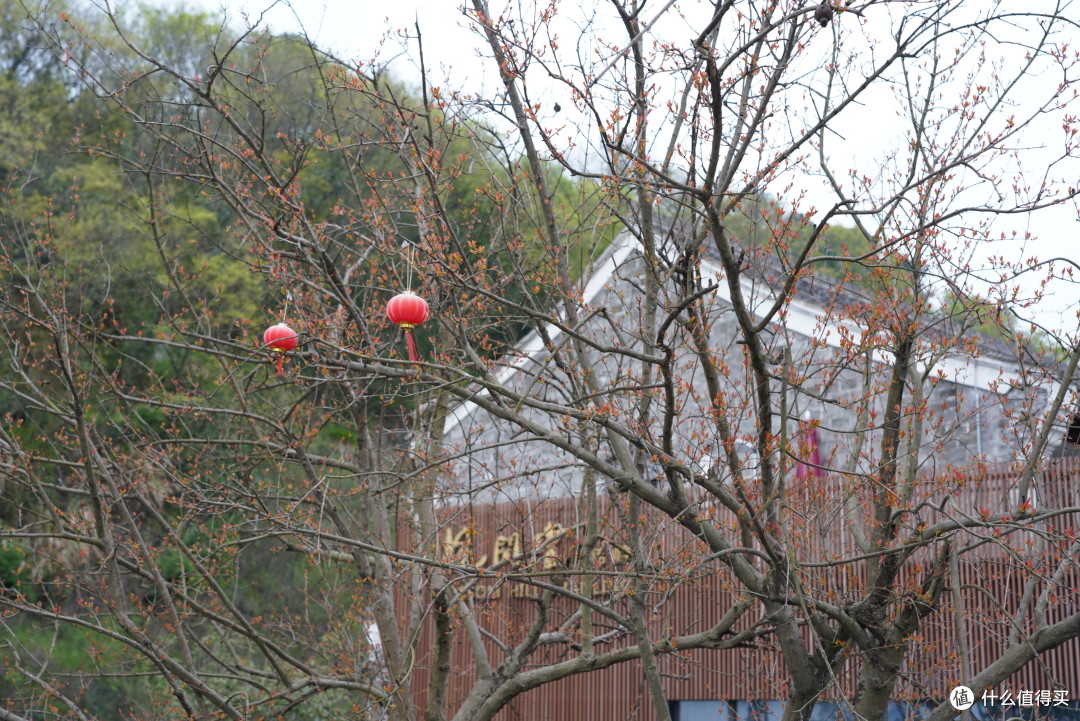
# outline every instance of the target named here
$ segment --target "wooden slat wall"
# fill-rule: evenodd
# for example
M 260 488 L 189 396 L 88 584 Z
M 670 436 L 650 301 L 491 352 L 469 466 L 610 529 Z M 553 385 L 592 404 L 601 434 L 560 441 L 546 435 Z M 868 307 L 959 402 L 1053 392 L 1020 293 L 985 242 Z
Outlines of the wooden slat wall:
M 678 526 L 650 511 L 644 543 L 654 561 L 674 569 L 673 581 L 650 588 L 650 603 L 656 607 L 649 624 L 654 637 L 691 633 L 713 626 L 734 601 L 736 586 L 723 566 L 693 567 L 702 546 Z M 530 721 L 617 721 L 653 718 L 640 667 L 635 662 L 560 680 L 520 696 L 498 715 L 500 721 L 519 719 Z M 696 651 L 659 658 L 668 699 L 784 699 L 786 673 L 779 655 L 766 649 L 738 649 L 721 651 Z M 971 669 L 977 672 L 999 654 L 1008 631 L 995 604 L 1014 610 L 1021 598 L 1023 578 L 1001 547 L 991 543 L 964 557 L 961 569 Z M 451 529 L 473 528 L 472 553 L 491 557 L 496 537 L 520 530 L 525 546 L 551 522 L 572 529 L 582 522 L 576 500 L 562 499 L 449 509 L 442 514 Z M 837 495 L 827 480 L 791 490 L 792 544 L 802 559 L 834 558 L 855 554 L 850 536 L 838 520 Z M 919 631 L 923 642 L 909 659 L 897 699 L 943 698 L 944 690 L 959 681 L 951 599 Z M 979 506 L 1001 514 L 1015 501 L 1016 476 L 1010 468 L 981 470 L 981 479 L 958 486 L 955 476 L 946 479 L 952 501 L 946 508 L 975 515 Z M 494 635 L 516 638 L 532 617 L 534 602 L 510 591 L 521 586 L 504 585 L 498 598 L 491 598 L 491 582 L 485 582 L 476 595 L 474 614 Z M 1038 690 L 1061 684 L 1068 689 L 1080 689 L 1080 643 L 1071 642 L 1046 654 L 1004 684 L 1004 688 Z M 1044 496 L 1039 508 L 1080 506 L 1080 462 L 1058 461 L 1036 478 Z M 807 582 L 842 601 L 864 587 L 863 570 L 823 569 L 807 572 Z M 453 679 L 448 701 L 454 709 L 472 684 L 472 657 L 467 646 L 458 640 L 452 654 Z M 424 629 L 414 669 L 413 687 L 418 707 L 423 708 L 431 665 L 432 629 L 429 622 Z M 627 544 L 619 514 L 610 504 L 626 504 L 626 496 L 604 497 L 606 537 L 618 544 Z M 921 578 L 931 550 L 917 554 L 904 571 L 913 584 Z M 1071 593 L 1048 612 L 1051 622 L 1077 610 L 1077 596 Z M 551 625 L 555 626 L 574 609 L 569 602 L 557 602 Z M 570 657 L 553 648 L 537 655 L 538 665 Z M 844 674 L 833 696 L 850 696 L 854 679 Z M 940 480 L 928 481 L 924 490 L 939 502 L 943 496 Z M 1077 520 L 1070 515 L 1053 524 L 1056 530 L 1075 530 Z M 921 509 L 920 520 L 930 524 L 942 518 L 937 509 Z M 558 547 L 561 556 L 575 543 L 573 532 Z M 1012 543 L 1038 542 L 1032 534 L 1012 538 Z M 490 642 L 487 651 L 496 664 L 500 651 Z M 617 644 L 632 645 L 632 638 L 622 638 Z

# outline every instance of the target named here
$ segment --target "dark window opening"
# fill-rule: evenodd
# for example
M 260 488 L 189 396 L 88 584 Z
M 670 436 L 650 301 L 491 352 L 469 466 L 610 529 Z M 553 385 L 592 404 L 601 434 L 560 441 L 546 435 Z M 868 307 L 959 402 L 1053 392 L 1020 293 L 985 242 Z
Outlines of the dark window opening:
M 1066 440 L 1070 443 L 1074 445 L 1080 446 L 1080 412 L 1076 412 L 1072 417 L 1067 429 Z

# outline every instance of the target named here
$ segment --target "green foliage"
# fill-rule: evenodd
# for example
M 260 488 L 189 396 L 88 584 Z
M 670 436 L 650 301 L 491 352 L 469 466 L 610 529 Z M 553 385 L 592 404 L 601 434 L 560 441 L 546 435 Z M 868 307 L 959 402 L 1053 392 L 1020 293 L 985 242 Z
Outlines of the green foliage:
M 833 256 L 832 259 L 820 261 L 817 265 L 828 275 L 837 280 L 844 279 L 847 274 L 851 274 L 856 280 L 866 279 L 867 274 L 863 264 L 873 262 L 872 257 L 864 260 L 843 260 L 846 258 L 859 259 L 871 252 L 870 242 L 858 228 L 850 226 L 830 225 L 822 235 L 815 247 L 814 256 Z
M 0 3 L 0 109 L 0 171 L 6 175 L 20 168 L 25 173 L 35 174 L 55 159 L 55 147 L 49 144 L 55 139 L 54 130 L 63 125 L 67 116 L 63 111 L 69 89 L 64 85 L 65 74 L 52 57 L 38 31 L 28 22 L 22 5 L 14 2 Z
M 85 711 L 104 721 L 120 721 L 148 703 L 147 683 L 120 677 L 125 672 L 139 673 L 149 670 L 149 665 L 143 661 L 126 645 L 65 625 L 50 627 L 21 617 L 8 622 L 18 644 L 0 647 L 0 663 L 7 671 L 0 680 L 0 692 L 11 698 L 34 693 L 37 687 L 14 669 L 16 658 L 22 662 L 18 664 L 36 673 L 55 674 L 57 678 L 68 678 L 58 688 L 69 698 L 77 700 Z M 84 684 L 74 679 L 91 670 L 97 671 L 93 684 Z M 48 659 L 44 668 L 37 659 Z
M 1016 336 L 1011 317 L 1001 303 L 995 302 L 988 298 L 952 291 L 942 301 L 942 314 L 951 321 L 954 327 L 965 331 L 973 331 L 981 335 L 1008 340 Z
M 14 589 L 29 580 L 29 575 L 24 552 L 18 547 L 8 544 L 1 544 L 0 549 L 0 586 Z
M 738 210 L 725 217 L 725 225 L 729 234 L 747 247 L 762 249 L 791 265 L 814 235 L 816 220 L 785 207 L 772 198 L 765 197 L 745 200 Z M 863 284 L 870 277 L 866 266 L 873 263 L 870 242 L 858 228 L 844 225 L 828 225 L 815 240 L 807 259 L 812 260 L 813 270 L 836 282 L 848 280 Z

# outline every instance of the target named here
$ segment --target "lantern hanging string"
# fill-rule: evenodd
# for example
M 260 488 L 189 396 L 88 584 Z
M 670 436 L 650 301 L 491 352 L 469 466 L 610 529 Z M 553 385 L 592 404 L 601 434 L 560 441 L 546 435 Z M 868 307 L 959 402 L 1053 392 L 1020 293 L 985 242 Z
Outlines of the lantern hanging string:
M 403 242 L 403 247 L 405 248 L 406 274 L 406 292 L 412 292 L 412 281 L 413 265 L 412 260 L 413 248 L 412 243 L 407 240 Z
M 291 291 L 287 290 L 286 293 L 286 298 L 283 310 L 281 322 L 282 324 L 286 324 L 287 320 L 287 315 L 289 304 L 293 299 Z

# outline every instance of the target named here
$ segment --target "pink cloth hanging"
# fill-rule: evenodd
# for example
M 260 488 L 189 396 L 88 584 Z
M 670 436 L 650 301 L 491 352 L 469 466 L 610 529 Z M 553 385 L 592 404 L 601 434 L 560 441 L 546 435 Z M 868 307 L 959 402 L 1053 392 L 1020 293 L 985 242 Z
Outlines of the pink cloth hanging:
M 824 477 L 824 471 L 821 467 L 822 461 L 816 424 L 805 420 L 800 423 L 797 452 L 800 459 L 805 459 L 806 463 L 799 459 L 796 469 L 796 479 L 805 480 L 811 478 L 819 479 Z

